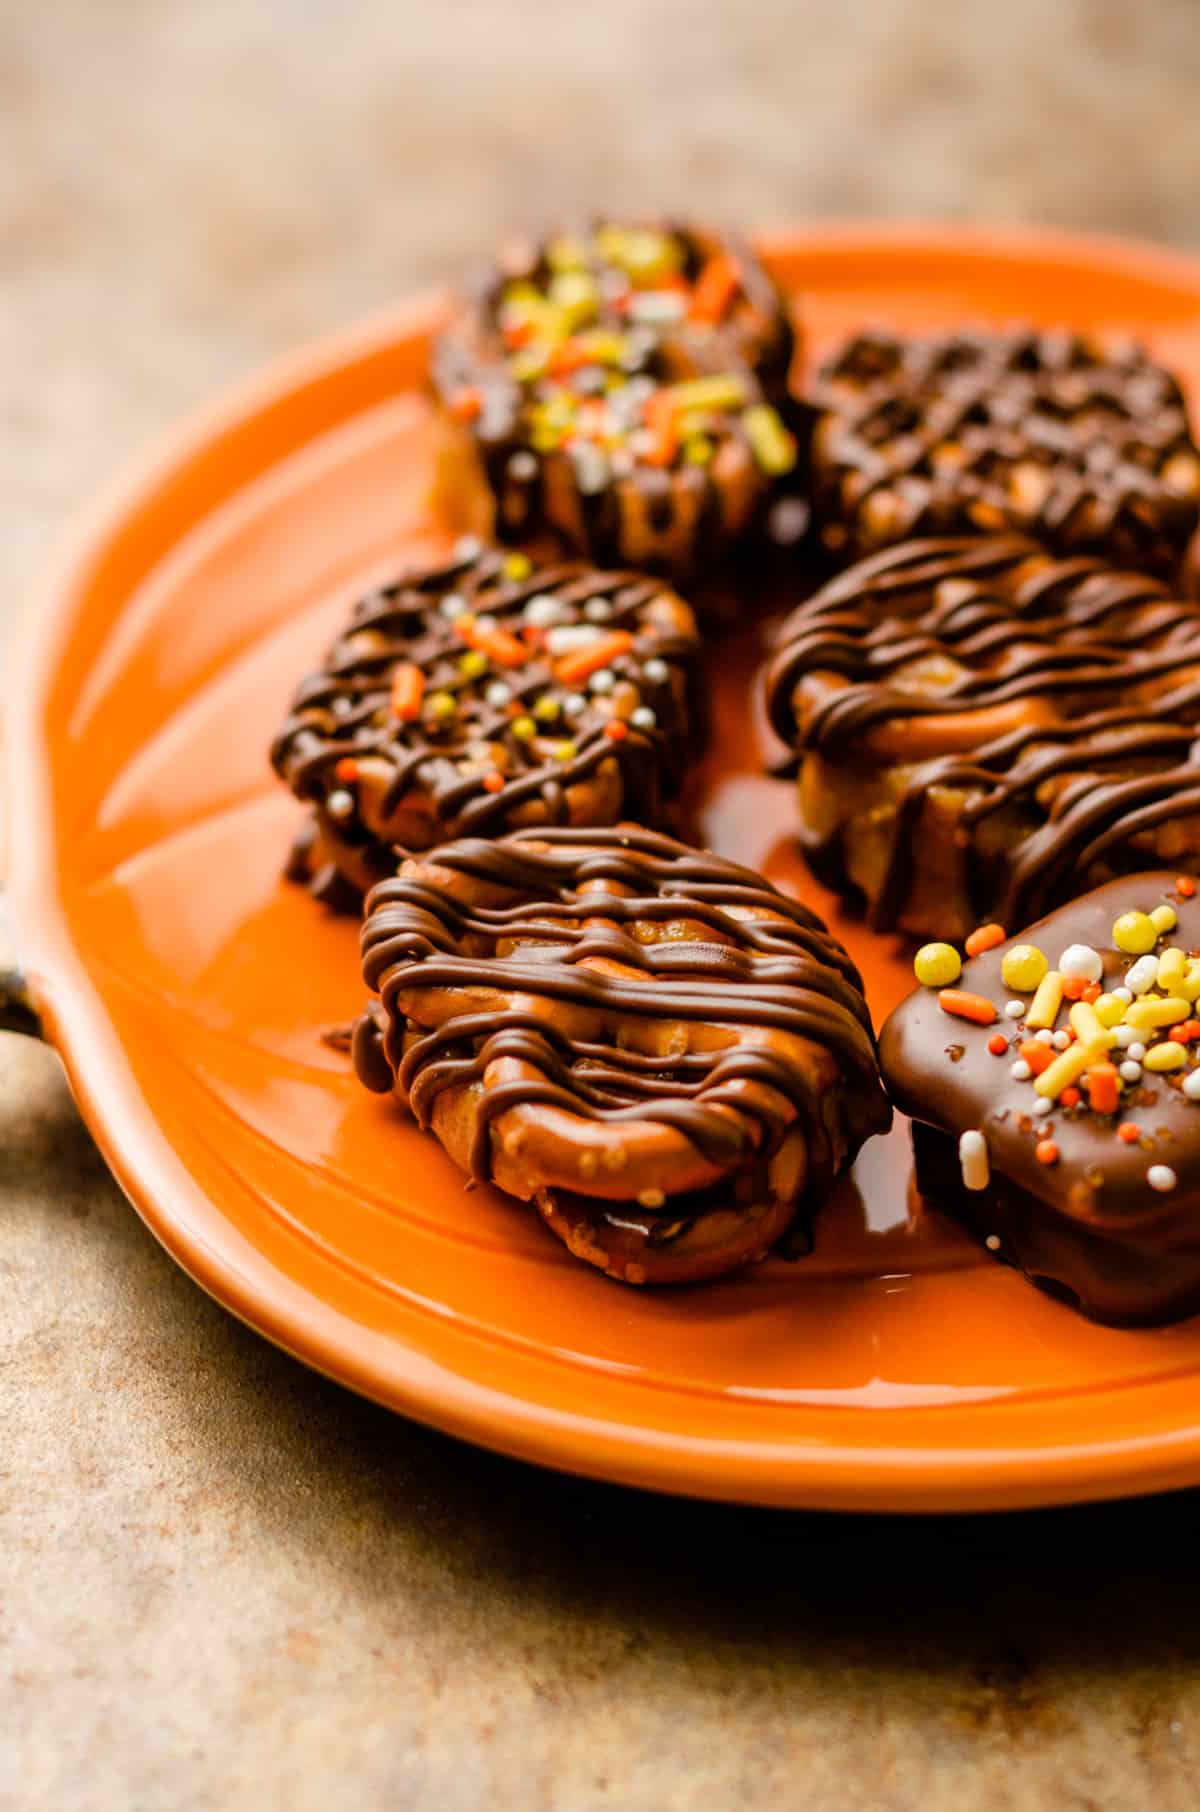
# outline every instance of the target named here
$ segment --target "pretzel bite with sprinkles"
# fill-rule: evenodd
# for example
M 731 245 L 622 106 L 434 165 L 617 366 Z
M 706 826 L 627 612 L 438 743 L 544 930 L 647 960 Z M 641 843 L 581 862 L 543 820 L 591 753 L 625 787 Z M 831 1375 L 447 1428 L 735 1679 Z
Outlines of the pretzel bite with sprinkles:
M 860 979 L 845 951 L 815 916 L 747 869 L 632 825 L 613 828 L 522 831 L 491 841 L 462 839 L 410 860 L 371 893 L 362 938 L 364 977 L 379 998 L 354 1032 L 355 1067 L 367 1087 L 394 1092 L 470 1176 L 530 1202 L 575 1255 L 627 1283 L 666 1284 L 710 1279 L 802 1239 L 831 1184 L 868 1136 L 890 1124 Z
M 781 631 L 765 678 L 774 729 L 795 753 L 802 847 L 824 881 L 863 903 L 872 925 L 925 938 L 961 937 L 985 920 L 1017 924 L 1112 876 L 1170 863 L 1184 870 L 1200 859 L 1200 608 L 1145 573 L 1120 571 L 1094 558 L 1055 558 L 1021 535 L 901 542 L 844 571 L 794 610 Z
M 375 880 L 395 871 L 395 849 L 419 850 L 462 831 L 490 835 L 526 824 L 609 824 L 629 814 L 652 826 L 662 823 L 698 745 L 695 684 L 699 636 L 689 605 L 657 580 L 627 572 L 599 572 L 576 562 L 536 567 L 527 555 L 463 541 L 449 561 L 406 575 L 360 600 L 321 668 L 302 683 L 270 752 L 277 772 L 313 811 L 294 851 L 289 872 L 332 904 L 355 905 Z
M 1118 1325 L 1160 1325 L 1200 1311 L 1200 913 L 1195 876 L 1165 871 L 1115 879 L 1009 939 L 998 925 L 962 963 L 957 987 L 942 985 L 951 966 L 940 945 L 919 951 L 913 965 L 920 988 L 889 1017 L 879 1037 L 883 1075 L 896 1104 L 911 1116 L 917 1187 L 927 1202 L 959 1219 L 986 1248 L 1092 1319 Z
M 549 542 L 599 561 L 686 576 L 709 568 L 752 540 L 798 477 L 800 409 L 787 390 L 795 343 L 785 301 L 747 245 L 701 228 L 604 222 L 505 247 L 496 266 L 461 307 L 433 351 L 433 382 L 442 411 L 443 451 L 439 499 L 457 526 L 527 544 Z

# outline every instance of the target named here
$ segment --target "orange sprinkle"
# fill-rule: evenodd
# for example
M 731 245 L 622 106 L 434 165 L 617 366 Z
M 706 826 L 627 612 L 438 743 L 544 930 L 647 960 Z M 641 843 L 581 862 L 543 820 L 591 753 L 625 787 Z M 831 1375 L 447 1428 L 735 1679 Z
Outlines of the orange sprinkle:
M 738 286 L 740 274 L 736 261 L 727 254 L 718 254 L 708 260 L 696 281 L 689 313 L 693 320 L 715 324 L 724 313 Z
M 1175 880 L 1175 891 L 1185 898 L 1192 898 L 1196 891 L 1196 883 L 1187 876 L 1178 876 Z
M 1124 1142 L 1130 1144 L 1137 1142 L 1140 1137 L 1140 1129 L 1136 1123 L 1130 1122 L 1123 1122 L 1117 1129 L 1117 1135 Z
M 1002 1033 L 996 1033 L 989 1039 L 987 1048 L 990 1053 L 996 1056 L 1003 1056 L 1008 1050 L 1008 1041 Z
M 1056 1054 L 1052 1047 L 1036 1040 L 1028 1040 L 1019 1047 L 1019 1055 L 1029 1066 L 1034 1076 L 1040 1075 L 1054 1061 Z
M 633 635 L 627 630 L 613 630 L 592 642 L 568 652 L 559 659 L 554 668 L 555 678 L 563 685 L 576 686 L 633 648 Z
M 1103 991 L 1100 984 L 1096 982 L 1089 982 L 1081 995 L 1082 1000 L 1090 1004 L 1095 1002 L 1100 996 Z
M 483 653 L 498 666 L 511 669 L 522 665 L 529 657 L 530 649 L 511 632 L 499 626 L 489 629 L 481 629 L 477 619 L 472 616 L 468 623 L 462 616 L 456 620 L 455 627 L 471 648 Z
M 485 790 L 494 794 L 503 789 L 505 783 L 503 775 L 499 771 L 493 770 L 485 774 L 482 779 L 482 784 Z
M 1082 976 L 1066 976 L 1063 982 L 1063 996 L 1070 1001 L 1076 1001 L 1082 999 L 1089 984 Z
M 1049 1166 L 1058 1162 L 1060 1154 L 1057 1144 L 1052 1140 L 1042 1140 L 1035 1146 L 1035 1157 L 1039 1163 Z
M 614 718 L 605 725 L 604 734 L 613 741 L 622 741 L 628 737 L 628 726 L 623 720 Z
M 953 1016 L 959 1017 L 980 1025 L 991 1025 L 997 1017 L 997 1011 L 993 1003 L 985 997 L 968 991 L 948 988 L 940 991 L 938 998 L 942 1010 Z
M 514 350 L 525 346 L 533 336 L 534 326 L 531 321 L 524 321 L 506 326 L 503 330 L 503 337 L 507 347 Z
M 336 778 L 344 783 L 352 783 L 359 778 L 359 763 L 354 757 L 343 757 L 336 762 L 335 771 Z
M 1004 928 L 996 923 L 988 923 L 979 927 L 966 938 L 964 947 L 967 957 L 973 957 L 979 955 L 1003 942 L 1007 934 Z
M 521 631 L 522 638 L 529 646 L 537 646 L 543 637 L 543 632 L 536 624 L 525 624 Z
M 1079 1089 L 1072 1085 L 1062 1090 L 1058 1098 L 1060 1106 L 1064 1108 L 1072 1108 L 1078 1105 L 1082 1099 Z
M 403 721 L 413 721 L 419 716 L 425 687 L 425 676 L 420 667 L 414 662 L 403 662 L 397 666 L 393 674 L 391 688 L 391 711 L 393 716 Z
M 1200 1039 L 1200 1020 L 1191 1018 L 1171 1028 L 1171 1037 L 1177 1041 L 1188 1043 Z
M 569 338 L 556 349 L 550 361 L 550 372 L 556 376 L 567 376 L 591 362 L 593 355 L 575 338 Z
M 482 392 L 477 386 L 467 385 L 458 389 L 449 401 L 449 409 L 452 416 L 459 421 L 468 422 L 476 420 L 482 411 L 483 399 Z
M 1119 1103 L 1118 1073 L 1115 1066 L 1106 1061 L 1092 1065 L 1086 1072 L 1083 1079 L 1088 1091 L 1091 1108 L 1095 1113 L 1110 1114 L 1115 1112 Z

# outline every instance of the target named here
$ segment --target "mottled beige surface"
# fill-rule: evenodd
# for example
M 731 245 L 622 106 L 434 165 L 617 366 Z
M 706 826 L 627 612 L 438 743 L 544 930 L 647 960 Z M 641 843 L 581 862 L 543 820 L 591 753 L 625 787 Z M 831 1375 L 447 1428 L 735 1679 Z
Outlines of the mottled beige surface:
M 762 1515 L 680 1505 L 557 1479 L 458 1447 L 353 1400 L 276 1354 L 210 1304 L 159 1253 L 105 1175 L 48 1051 L 0 1039 L 0 1807 L 65 1812 L 287 1808 L 286 1812 L 787 1808 L 816 1812 L 1196 1807 L 1200 1800 L 1200 1598 L 1195 1497 L 1034 1518 L 902 1524 Z M 159 0 L 0 5 L 0 487 L 5 601 L 22 587 L 62 516 L 148 433 L 263 357 L 458 266 L 502 223 L 590 198 L 707 206 L 753 218 L 868 211 L 1035 218 L 1198 241 L 1200 30 L 1195 1 L 838 0 L 549 6 L 526 0 L 336 8 L 329 1 Z

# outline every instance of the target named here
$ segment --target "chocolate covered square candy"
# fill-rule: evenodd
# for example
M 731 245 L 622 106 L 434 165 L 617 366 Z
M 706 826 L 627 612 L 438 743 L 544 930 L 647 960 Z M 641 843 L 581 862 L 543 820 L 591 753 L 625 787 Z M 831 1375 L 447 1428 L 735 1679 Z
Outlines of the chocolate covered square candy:
M 982 926 L 967 941 L 966 963 L 948 943 L 923 947 L 913 965 L 923 985 L 894 1011 L 880 1033 L 881 1066 L 894 1102 L 912 1118 L 917 1185 L 926 1202 L 950 1214 L 1034 1282 L 1095 1320 L 1118 1325 L 1160 1324 L 1200 1311 L 1200 898 L 1193 878 L 1158 870 L 1114 880 L 1009 938 L 998 925 Z

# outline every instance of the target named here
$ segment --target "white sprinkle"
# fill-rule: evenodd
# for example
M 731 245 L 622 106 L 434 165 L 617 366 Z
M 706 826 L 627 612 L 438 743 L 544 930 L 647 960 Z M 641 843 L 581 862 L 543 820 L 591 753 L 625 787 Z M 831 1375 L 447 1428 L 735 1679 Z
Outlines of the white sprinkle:
M 1039 1097 L 1037 1101 L 1033 1104 L 1032 1112 L 1035 1116 L 1040 1117 L 1047 1115 L 1053 1111 L 1054 1103 L 1048 1099 Z
M 1065 949 L 1060 955 L 1057 967 L 1064 978 L 1080 978 L 1089 982 L 1100 981 L 1103 971 L 1103 964 L 1099 953 L 1088 945 L 1074 944 Z
M 1049 1047 L 1054 1045 L 1054 1035 L 1053 1031 L 1047 1028 L 1043 1028 L 1035 1033 L 1036 1041 Z
M 522 482 L 531 480 L 538 475 L 538 461 L 532 452 L 526 449 L 519 449 L 510 456 L 507 465 L 507 472 L 515 481 Z
M 1032 1070 L 1028 1062 L 1023 1059 L 1017 1059 L 1010 1067 L 1010 1077 L 1017 1081 L 1029 1081 L 1032 1076 Z
M 336 819 L 344 819 L 353 815 L 355 808 L 355 800 L 353 795 L 345 789 L 336 789 L 328 795 L 325 802 L 325 808 L 328 814 Z
M 1007 1002 L 1004 1009 L 1005 1015 L 1012 1020 L 1018 1020 L 1022 1018 L 1026 1009 L 1026 1005 L 1023 1001 L 1014 999 Z
M 549 594 L 539 593 L 529 599 L 522 608 L 522 618 L 529 625 L 539 628 L 546 628 L 562 619 L 568 612 L 568 608 L 557 598 Z
M 601 669 L 590 677 L 588 684 L 591 691 L 597 694 L 607 694 L 613 690 L 616 682 L 614 673 L 608 669 Z
M 1200 1100 L 1200 1067 L 1189 1072 L 1182 1082 L 1182 1092 L 1191 1100 Z
M 1052 1040 L 1053 1048 L 1058 1051 L 1062 1051 L 1066 1050 L 1071 1042 L 1071 1038 L 1066 1030 L 1058 1030 L 1053 1033 Z
M 982 1132 L 974 1129 L 962 1133 L 959 1142 L 959 1152 L 962 1181 L 965 1188 L 971 1191 L 978 1191 L 987 1187 L 990 1175 L 988 1152 L 986 1141 Z
M 1137 959 L 1126 973 L 1125 980 L 1126 986 L 1135 994 L 1140 996 L 1148 991 L 1154 984 L 1157 979 L 1158 967 L 1158 958 L 1151 953 Z
M 1136 1039 L 1136 1029 L 1126 1024 L 1118 1024 L 1112 1028 L 1118 1049 L 1127 1049 Z
M 476 560 L 483 551 L 483 543 L 477 536 L 465 535 L 456 540 L 453 551 L 454 557 L 457 562 L 466 562 Z
M 646 679 L 653 684 L 664 684 L 669 678 L 669 668 L 665 661 L 657 657 L 653 657 L 644 663 L 642 671 Z
M 578 488 L 583 495 L 594 495 L 603 490 L 609 481 L 610 473 L 609 461 L 601 449 L 588 441 L 579 441 L 572 449 L 571 456 Z
M 467 601 L 459 594 L 451 592 L 445 595 L 440 602 L 439 608 L 442 615 L 450 620 L 454 620 L 466 613 L 469 608 Z
M 549 628 L 545 640 L 549 651 L 555 655 L 562 654 L 591 645 L 600 639 L 602 633 L 598 626 L 587 624 L 563 624 L 556 627 Z
M 1126 1054 L 1129 1059 L 1139 1063 L 1143 1062 L 1146 1054 L 1146 1047 L 1143 1042 L 1135 1040 L 1126 1047 Z
M 588 700 L 584 695 L 576 693 L 567 696 L 562 702 L 561 710 L 564 716 L 571 719 L 578 718 L 588 709 Z
M 684 296 L 673 290 L 659 291 L 643 291 L 634 295 L 628 306 L 628 316 L 639 323 L 656 325 L 674 322 L 682 318 L 686 306 Z
M 1001 1240 L 999 1236 L 992 1234 L 987 1236 L 984 1243 L 986 1247 L 990 1251 L 995 1252 L 1001 1249 Z
M 1126 1083 L 1134 1084 L 1140 1081 L 1142 1076 L 1141 1064 L 1132 1060 L 1125 1060 L 1119 1067 L 1119 1075 Z
M 486 702 L 494 707 L 501 708 L 508 704 L 513 696 L 511 687 L 506 681 L 496 680 L 487 685 L 485 696 Z
M 612 606 L 608 599 L 597 597 L 588 600 L 584 607 L 584 616 L 593 623 L 605 623 L 612 617 Z
M 479 631 L 485 634 L 492 634 L 499 626 L 498 620 L 493 614 L 485 614 L 478 617 L 475 626 Z
M 648 730 L 654 728 L 657 723 L 656 713 L 650 708 L 645 706 L 639 706 L 632 711 L 629 721 L 632 726 L 638 729 Z
M 1158 1192 L 1166 1193 L 1174 1189 L 1177 1183 L 1177 1177 L 1175 1171 L 1167 1165 L 1156 1164 L 1149 1167 L 1146 1174 L 1146 1179 L 1151 1188 Z
M 1133 996 L 1131 990 L 1125 986 L 1117 986 L 1110 991 L 1113 998 L 1120 1001 L 1125 1004 L 1129 1004 L 1132 1000 Z

